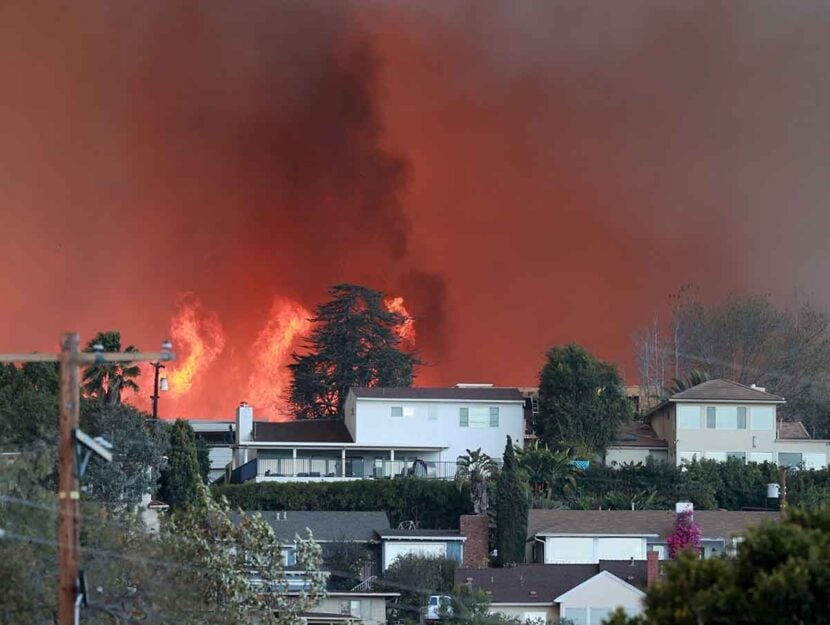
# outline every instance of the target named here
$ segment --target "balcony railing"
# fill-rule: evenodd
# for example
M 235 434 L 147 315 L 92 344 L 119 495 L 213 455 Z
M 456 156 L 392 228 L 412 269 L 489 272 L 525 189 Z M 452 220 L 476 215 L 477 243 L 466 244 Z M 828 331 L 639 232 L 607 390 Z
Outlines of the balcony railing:
M 282 459 L 257 459 L 257 476 L 264 477 L 330 478 L 374 479 L 391 478 L 412 476 L 433 479 L 454 479 L 459 468 L 456 462 L 385 460 L 365 461 L 360 458 L 347 458 L 345 462 L 345 472 L 341 459 L 312 458 Z

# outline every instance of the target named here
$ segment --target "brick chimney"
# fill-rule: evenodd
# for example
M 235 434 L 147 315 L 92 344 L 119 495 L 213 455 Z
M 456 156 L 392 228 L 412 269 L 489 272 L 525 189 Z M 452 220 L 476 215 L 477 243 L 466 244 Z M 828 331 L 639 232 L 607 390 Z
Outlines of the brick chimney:
M 469 568 L 487 568 L 489 561 L 489 520 L 486 514 L 479 515 L 461 515 L 460 520 L 460 532 L 466 538 L 463 549 L 463 566 Z
M 647 553 L 647 588 L 650 588 L 658 581 L 660 573 L 660 568 L 659 553 L 655 550 L 649 550 Z

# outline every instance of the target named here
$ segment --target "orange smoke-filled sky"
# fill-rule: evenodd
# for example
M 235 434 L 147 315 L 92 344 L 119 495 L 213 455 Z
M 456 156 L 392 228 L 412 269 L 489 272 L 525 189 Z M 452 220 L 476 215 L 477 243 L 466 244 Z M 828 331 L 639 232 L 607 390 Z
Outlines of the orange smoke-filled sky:
M 810 296 L 826 307 L 829 166 L 830 8 L 825 3 L 689 2 L 676 5 L 644 0 L 622 3 L 476 1 L 439 3 L 81 2 L 68 7 L 12 1 L 0 5 L 0 215 L 0 346 L 9 351 L 53 348 L 61 331 L 119 328 L 126 342 L 151 350 L 167 335 L 179 301 L 190 292 L 222 329 L 222 351 L 193 385 L 194 400 L 173 416 L 229 418 L 254 374 L 274 365 L 256 346 L 278 325 L 279 306 L 313 308 L 336 282 L 364 283 L 403 298 L 414 317 L 424 360 L 420 385 L 476 381 L 526 385 L 535 381 L 546 347 L 573 339 L 620 366 L 632 380 L 631 334 L 664 311 L 669 293 L 692 281 L 711 299 L 734 289 L 772 294 L 778 301 Z

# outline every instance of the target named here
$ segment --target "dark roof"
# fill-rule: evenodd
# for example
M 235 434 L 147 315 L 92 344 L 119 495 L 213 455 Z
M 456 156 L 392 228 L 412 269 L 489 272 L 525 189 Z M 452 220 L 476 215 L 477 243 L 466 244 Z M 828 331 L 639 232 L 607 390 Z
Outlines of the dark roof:
M 607 571 L 622 580 L 636 587 L 643 589 L 647 586 L 647 560 L 600 560 L 599 565 L 599 571 Z
M 802 422 L 793 422 L 779 421 L 778 423 L 777 438 L 785 440 L 790 440 L 809 439 L 811 438 L 808 432 Z
M 732 401 L 775 402 L 780 403 L 785 401 L 782 397 L 726 379 L 714 379 L 702 383 L 673 395 L 669 401 L 687 401 L 691 400 L 714 401 Z
M 306 528 L 311 530 L 316 541 L 339 542 L 350 542 L 354 541 L 368 542 L 377 540 L 376 533 L 390 528 L 386 512 L 378 511 L 260 511 L 261 516 L 271 525 L 277 538 L 284 542 L 292 542 L 297 534 L 304 537 Z
M 580 510 L 529 510 L 528 536 L 544 533 L 579 534 L 657 535 L 663 539 L 673 532 L 676 514 L 672 511 Z M 694 510 L 694 519 L 701 528 L 701 534 L 704 539 L 728 539 L 735 535 L 743 535 L 750 526 L 756 525 L 766 519 L 778 520 L 778 512 L 730 511 L 714 511 Z
M 445 538 L 447 537 L 460 539 L 464 538 L 458 530 L 419 529 L 408 530 L 396 529 L 383 530 L 378 532 L 381 538 L 405 538 L 409 537 L 416 538 L 426 538 L 430 537 Z
M 505 568 L 472 569 L 466 568 L 456 569 L 455 580 L 457 585 L 470 583 L 473 590 L 486 592 L 490 603 L 539 603 L 550 604 L 560 595 L 597 574 L 600 570 L 596 564 L 569 564 L 565 565 L 531 564 Z
M 612 446 L 636 447 L 649 448 L 663 448 L 667 447 L 667 442 L 659 438 L 654 430 L 650 425 L 637 421 L 624 424 L 620 429 Z
M 428 388 L 406 387 L 355 387 L 351 389 L 357 398 L 378 399 L 446 400 L 493 401 L 509 401 L 524 402 L 524 398 L 516 387 L 468 387 Z
M 354 442 L 351 434 L 342 420 L 336 419 L 317 419 L 315 420 L 298 420 L 279 422 L 254 421 L 253 432 L 253 440 L 263 442 L 318 442 L 349 443 Z

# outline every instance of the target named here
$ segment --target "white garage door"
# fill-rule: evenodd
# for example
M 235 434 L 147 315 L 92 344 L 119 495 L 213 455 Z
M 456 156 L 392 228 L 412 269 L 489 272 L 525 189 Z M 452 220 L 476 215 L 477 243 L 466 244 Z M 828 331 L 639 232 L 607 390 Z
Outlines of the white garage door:
M 397 558 L 403 555 L 410 554 L 427 557 L 442 557 L 446 556 L 446 543 L 427 543 L 421 542 L 403 543 L 405 542 L 397 543 L 386 542 L 384 550 L 384 569 L 388 568 Z

